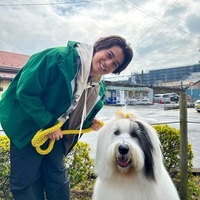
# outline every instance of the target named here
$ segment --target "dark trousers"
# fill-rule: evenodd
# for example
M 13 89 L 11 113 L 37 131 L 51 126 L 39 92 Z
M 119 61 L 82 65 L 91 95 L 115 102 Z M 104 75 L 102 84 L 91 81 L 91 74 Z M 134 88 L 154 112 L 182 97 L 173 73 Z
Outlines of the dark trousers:
M 11 170 L 10 179 L 10 185 L 11 191 L 15 200 L 44 200 L 46 195 L 47 200 L 70 200 L 69 182 L 66 173 L 66 169 L 64 163 L 64 156 L 65 150 L 62 138 L 61 140 L 55 142 L 53 150 L 49 154 L 45 155 L 41 155 L 36 152 L 35 148 L 33 148 L 31 144 L 20 150 L 12 143 L 10 149 Z

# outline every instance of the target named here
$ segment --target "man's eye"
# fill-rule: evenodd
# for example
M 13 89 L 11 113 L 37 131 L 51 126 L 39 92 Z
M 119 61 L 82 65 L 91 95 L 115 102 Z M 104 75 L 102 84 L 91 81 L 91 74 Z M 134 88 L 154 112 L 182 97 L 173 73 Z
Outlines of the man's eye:
M 112 58 L 112 55 L 109 53 L 107 53 L 108 58 Z
M 113 63 L 113 67 L 117 68 L 118 67 L 117 63 Z

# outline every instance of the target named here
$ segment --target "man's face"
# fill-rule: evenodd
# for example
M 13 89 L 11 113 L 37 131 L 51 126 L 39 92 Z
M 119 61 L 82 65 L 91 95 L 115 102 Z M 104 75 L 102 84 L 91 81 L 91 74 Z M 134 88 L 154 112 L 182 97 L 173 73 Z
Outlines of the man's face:
M 93 57 L 92 62 L 91 68 L 90 75 L 102 75 L 111 73 L 123 64 L 125 57 L 122 50 L 119 46 L 114 46 L 108 49 L 103 49 L 95 53 Z

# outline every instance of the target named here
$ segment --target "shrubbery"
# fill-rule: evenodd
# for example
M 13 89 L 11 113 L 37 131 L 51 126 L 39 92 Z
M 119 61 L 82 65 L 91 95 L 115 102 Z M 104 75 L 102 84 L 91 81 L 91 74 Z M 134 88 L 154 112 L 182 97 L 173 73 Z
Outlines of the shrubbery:
M 92 190 L 94 182 L 94 176 L 93 161 L 90 157 L 89 154 L 90 150 L 90 146 L 86 143 L 80 142 L 78 142 L 73 149 L 68 155 L 65 160 L 66 160 L 67 171 L 68 173 L 68 177 L 70 181 L 70 186 L 73 191 L 74 187 L 77 190 L 82 190 L 89 196 L 93 195 L 92 194 Z M 13 200 L 11 192 L 10 194 L 9 183 L 10 164 L 9 161 L 9 149 L 10 143 L 9 139 L 5 136 L 0 136 L 0 200 Z M 72 200 L 76 200 L 76 198 L 72 198 Z M 79 195 L 81 194 L 77 194 L 77 196 Z
M 95 181 L 94 174 L 94 167 L 93 160 L 91 159 L 89 154 L 91 149 L 89 145 L 89 144 L 82 142 L 78 142 L 73 149 L 68 155 L 66 158 L 66 163 L 67 167 L 68 177 L 70 181 L 71 193 L 71 199 L 74 200 L 85 199 L 83 200 L 90 199 L 91 195 L 92 196 L 94 181 Z M 76 196 L 77 198 L 74 197 Z M 82 197 L 84 196 L 85 198 Z
M 68 171 L 70 182 L 70 187 L 72 188 L 78 185 L 83 189 L 87 189 L 88 185 L 86 184 L 81 185 L 81 183 L 86 182 L 92 178 L 93 176 L 94 178 L 94 173 L 93 160 L 91 160 L 89 153 L 91 149 L 89 145 L 89 144 L 82 142 L 78 142 L 73 149 L 68 155 L 66 158 L 67 171 Z
M 179 191 L 180 187 L 180 172 L 179 168 L 180 164 L 180 131 L 167 125 L 157 125 L 153 127 L 157 130 L 162 146 L 164 159 L 164 163 L 166 168 L 173 180 Z M 200 198 L 200 187 L 198 182 L 199 177 L 195 177 L 192 173 L 192 167 L 193 167 L 192 163 L 193 155 L 192 148 L 191 144 L 188 144 L 188 200 L 199 200 Z
M 84 194 L 84 196 L 88 196 L 88 198 L 82 198 L 81 194 L 73 196 L 71 199 L 73 200 L 88 199 L 92 194 L 92 190 L 94 183 L 94 175 L 93 162 L 89 155 L 90 148 L 88 144 L 82 142 L 78 142 L 73 149 L 71 153 L 67 156 L 66 160 L 66 164 L 69 178 L 71 185 L 71 190 L 80 191 L 88 193 L 88 195 Z M 157 131 L 159 135 L 163 150 L 164 160 L 165 165 L 179 191 L 180 183 L 180 172 L 179 168 L 180 164 L 180 132 L 174 128 L 172 128 L 167 125 L 160 126 L 160 125 L 153 126 Z M 8 180 L 10 170 L 9 165 L 9 139 L 5 136 L 0 136 L 0 199 L 5 200 L 12 200 L 11 194 L 9 190 L 9 178 Z M 189 178 L 188 182 L 189 186 L 188 200 L 196 200 L 200 199 L 200 188 L 198 184 L 199 177 L 195 177 L 192 173 L 192 162 L 193 156 L 191 144 L 188 144 L 188 166 Z
M 9 175 L 10 171 L 9 154 L 9 149 L 10 143 L 9 139 L 5 136 L 0 136 L 0 199 L 4 200 L 8 200 L 12 199 L 12 196 L 9 189 Z

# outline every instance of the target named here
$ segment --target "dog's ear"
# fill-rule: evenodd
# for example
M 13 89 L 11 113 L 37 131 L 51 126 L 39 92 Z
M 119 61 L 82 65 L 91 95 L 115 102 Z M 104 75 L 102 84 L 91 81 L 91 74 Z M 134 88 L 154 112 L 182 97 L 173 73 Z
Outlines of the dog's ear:
M 145 125 L 142 124 L 142 122 L 138 121 L 135 122 L 138 124 L 139 130 L 138 138 L 139 144 L 144 153 L 145 158 L 144 173 L 146 177 L 150 180 L 154 180 L 155 181 L 154 165 L 153 154 L 154 149 L 153 145 L 149 136 L 148 129 L 145 128 Z

